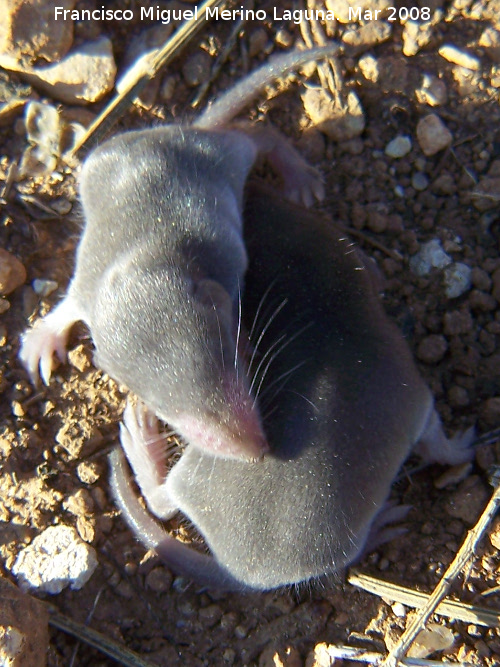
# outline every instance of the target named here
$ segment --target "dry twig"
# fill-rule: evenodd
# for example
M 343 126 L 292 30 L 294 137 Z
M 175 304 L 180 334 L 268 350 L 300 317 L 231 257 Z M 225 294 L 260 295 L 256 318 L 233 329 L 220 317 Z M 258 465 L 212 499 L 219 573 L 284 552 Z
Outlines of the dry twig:
M 422 609 L 429 598 L 428 594 L 374 578 L 368 575 L 352 571 L 348 578 L 348 582 L 353 585 L 378 596 L 413 608 Z M 456 620 L 488 627 L 500 627 L 500 611 L 491 610 L 484 607 L 475 606 L 452 600 L 443 600 L 435 610 L 436 614 Z
M 408 650 L 417 635 L 424 627 L 426 623 L 450 589 L 452 584 L 458 576 L 464 567 L 474 554 L 475 549 L 500 505 L 500 483 L 497 479 L 495 486 L 495 490 L 489 502 L 474 528 L 469 531 L 465 540 L 449 567 L 421 610 L 412 620 L 396 644 L 389 653 L 385 660 L 381 663 L 381 667 L 397 667 Z
M 91 125 L 70 153 L 70 158 L 85 148 L 86 150 L 97 144 L 102 137 L 132 103 L 146 84 L 153 78 L 164 65 L 168 62 L 188 43 L 189 39 L 201 29 L 206 21 L 206 9 L 222 5 L 226 0 L 206 0 L 198 9 L 198 18 L 194 18 L 182 24 L 174 34 L 159 48 L 151 54 L 141 59 L 132 66 L 133 73 L 128 84 L 122 92 L 116 96 Z

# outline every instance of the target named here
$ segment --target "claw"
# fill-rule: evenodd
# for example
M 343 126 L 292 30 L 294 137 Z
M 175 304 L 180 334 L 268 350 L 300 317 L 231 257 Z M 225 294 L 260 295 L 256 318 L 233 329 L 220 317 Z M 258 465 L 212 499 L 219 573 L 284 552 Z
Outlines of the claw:
M 82 318 L 71 297 L 66 297 L 54 310 L 45 317 L 37 322 L 34 327 L 23 335 L 19 357 L 26 369 L 33 384 L 37 385 L 41 376 L 43 383 L 48 386 L 55 366 L 54 359 L 54 353 L 63 364 L 67 358 L 66 347 L 69 332 L 74 323 Z
M 157 517 L 165 519 L 170 517 L 176 510 L 169 501 L 164 487 L 165 471 L 165 461 L 164 440 L 160 433 L 156 416 L 141 403 L 134 404 L 128 400 L 123 416 L 123 422 L 120 426 L 120 437 L 122 448 L 133 471 L 142 494 L 146 500 L 149 508 Z

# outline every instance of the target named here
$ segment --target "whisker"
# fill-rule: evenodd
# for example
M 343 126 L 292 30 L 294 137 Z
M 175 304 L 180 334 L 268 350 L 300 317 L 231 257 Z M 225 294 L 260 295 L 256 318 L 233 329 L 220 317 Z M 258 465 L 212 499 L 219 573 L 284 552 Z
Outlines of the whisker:
M 223 371 L 225 371 L 225 362 L 223 344 L 222 339 L 222 335 L 220 323 L 219 314 L 217 309 L 215 303 L 212 302 L 212 304 L 216 317 L 218 327 L 219 339 L 221 355 L 222 367 Z
M 238 280 L 238 316 L 237 329 L 235 350 L 234 359 L 234 366 L 236 373 L 236 379 L 238 383 L 238 371 L 239 371 L 237 362 L 238 358 L 238 351 L 241 331 L 242 315 L 241 287 L 240 286 L 239 277 Z
M 262 330 L 254 348 L 250 362 L 248 366 L 248 373 L 250 376 L 253 363 L 259 346 L 265 334 L 274 320 L 280 312 L 288 302 L 288 300 L 286 297 L 281 303 L 275 310 Z
M 260 301 L 254 317 L 251 329 L 249 335 L 250 341 L 253 337 L 253 336 L 257 323 L 259 317 L 264 303 L 270 292 L 276 283 L 277 279 L 272 281 L 262 297 Z
M 308 360 L 303 360 L 277 378 L 274 379 L 259 397 L 262 405 L 262 401 L 266 400 L 270 403 L 284 388 L 290 377 L 293 373 L 305 364 Z M 284 380 L 281 385 L 275 392 L 272 397 L 265 399 L 266 394 L 279 382 Z
M 252 392 L 254 384 L 258 376 L 260 370 L 263 365 L 279 344 L 286 338 L 286 334 L 282 334 L 266 351 L 259 363 L 255 371 L 250 387 L 250 392 Z
M 256 399 L 259 394 L 262 383 L 267 372 L 271 364 L 282 351 L 296 339 L 311 327 L 314 323 L 311 321 L 299 330 L 285 342 L 281 348 L 273 355 L 268 364 L 263 374 L 259 383 L 259 387 L 256 393 Z
M 277 409 L 279 407 L 275 404 L 268 412 L 264 413 L 262 413 L 262 418 L 264 422 L 265 423 Z
M 308 403 L 309 403 L 314 410 L 315 412 L 319 412 L 319 408 L 309 399 L 305 396 L 293 390 L 288 390 L 289 392 L 294 394 L 302 398 Z
M 303 327 L 287 340 L 284 344 L 272 357 L 269 361 L 261 378 L 256 392 L 253 405 L 255 406 L 258 397 L 265 377 L 268 371 L 271 364 L 282 351 L 292 342 L 299 336 L 301 335 L 315 323 L 311 321 Z M 305 362 L 304 360 L 300 365 Z

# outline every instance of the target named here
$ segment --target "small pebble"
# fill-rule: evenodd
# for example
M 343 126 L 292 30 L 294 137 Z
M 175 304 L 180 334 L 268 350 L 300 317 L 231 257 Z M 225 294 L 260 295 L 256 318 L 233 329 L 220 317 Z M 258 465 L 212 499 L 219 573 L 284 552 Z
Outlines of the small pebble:
M 500 176 L 486 176 L 481 178 L 479 182 L 473 191 L 474 196 L 473 197 L 472 202 L 475 208 L 481 212 L 487 211 L 491 209 L 497 210 L 500 199 Z
M 424 74 L 421 87 L 415 91 L 417 99 L 421 104 L 426 104 L 429 106 L 440 106 L 446 103 L 448 99 L 447 88 L 444 81 L 432 75 Z
M 439 55 L 448 61 L 464 68 L 475 71 L 480 69 L 480 62 L 478 58 L 452 45 L 443 45 L 438 51 Z
M 275 41 L 277 45 L 283 48 L 291 48 L 293 44 L 294 39 L 291 33 L 283 28 L 282 28 L 277 31 L 275 38 Z
M 334 656 L 333 649 L 334 647 L 325 643 L 320 643 L 315 646 L 313 651 L 307 656 L 306 663 L 306 667 L 331 667 L 339 660 Z
M 194 87 L 209 79 L 211 72 L 211 65 L 212 61 L 208 53 L 202 50 L 199 50 L 193 54 L 186 60 L 182 69 L 182 73 L 187 86 Z
M 417 139 L 424 154 L 429 157 L 450 146 L 453 140 L 452 135 L 441 120 L 436 114 L 430 114 L 419 120 L 416 130 Z
M 0 663 L 2 666 L 9 667 L 22 664 L 17 659 L 22 655 L 24 646 L 26 643 L 26 635 L 13 626 L 0 626 Z
M 12 413 L 14 416 L 19 418 L 24 417 L 26 413 L 25 409 L 22 404 L 18 401 L 13 401 L 11 405 Z
M 433 25 L 429 22 L 420 23 L 415 21 L 409 20 L 404 24 L 402 36 L 403 44 L 403 54 L 408 57 L 416 55 L 420 50 L 428 44 L 432 36 L 432 31 Z
M 438 176 L 434 181 L 432 185 L 432 189 L 433 193 L 440 195 L 451 195 L 455 193 L 457 188 L 454 179 L 452 175 L 448 173 L 443 173 Z
M 418 171 L 412 175 L 412 179 L 411 183 L 413 188 L 417 191 L 424 191 L 429 186 L 429 181 L 426 175 Z
M 248 632 L 248 631 L 244 626 L 240 625 L 239 625 L 235 627 L 234 632 L 235 636 L 239 639 L 243 639 L 247 636 Z
M 91 365 L 91 360 L 92 356 L 90 352 L 86 350 L 83 344 L 82 344 L 71 350 L 68 353 L 68 360 L 71 365 L 75 368 L 81 372 L 83 372 L 88 369 Z
M 1 4 L 2 14 L 2 28 L 0 32 L 0 52 L 16 60 L 27 60 L 42 59 L 49 62 L 58 61 L 65 55 L 71 46 L 73 39 L 73 21 L 54 20 L 54 4 L 45 0 L 3 0 Z M 63 0 L 59 3 L 60 9 L 72 10 L 75 5 L 75 0 Z
M 391 607 L 392 610 L 395 616 L 399 618 L 405 618 L 407 614 L 406 609 L 402 603 L 396 602 Z
M 439 239 L 434 239 L 422 245 L 418 253 L 412 256 L 409 262 L 411 270 L 418 275 L 423 276 L 428 274 L 434 268 L 441 269 L 452 263 L 452 259 L 443 249 Z
M 382 21 L 368 21 L 368 22 L 361 26 L 353 30 L 346 30 L 342 36 L 342 42 L 354 48 L 359 47 L 366 49 L 375 45 L 383 42 L 390 38 L 392 31 L 392 25 Z
M 60 216 L 67 215 L 72 209 L 72 204 L 69 200 L 64 198 L 56 199 L 51 202 L 51 208 L 57 212 Z M 85 129 L 80 126 L 82 129 L 82 135 L 85 131 Z M 73 125 L 76 126 L 76 124 Z
M 491 59 L 495 62 L 500 63 L 500 30 L 497 30 L 492 27 L 489 27 L 484 30 L 479 39 L 479 44 L 486 52 Z
M 500 551 L 500 520 L 498 520 L 494 523 L 490 532 L 489 537 L 491 543 L 494 548 Z
M 410 152 L 412 147 L 412 143 L 410 137 L 401 135 L 396 137 L 388 143 L 385 149 L 385 153 L 388 157 L 397 158 L 401 158 L 405 156 Z
M 35 293 L 42 297 L 46 297 L 55 291 L 59 286 L 57 282 L 52 280 L 44 279 L 36 279 L 32 281 L 32 286 Z
M 456 298 L 462 295 L 471 289 L 471 268 L 464 263 L 456 262 L 446 267 L 444 271 L 444 275 L 445 293 L 448 298 Z
M 83 462 L 78 465 L 76 470 L 77 476 L 82 483 L 89 485 L 93 484 L 100 478 L 101 472 L 99 464 L 96 462 Z
M 210 627 L 219 621 L 222 615 L 222 609 L 218 605 L 214 604 L 210 604 L 209 606 L 201 608 L 199 611 L 199 617 L 202 622 Z
M 332 102 L 331 97 L 321 88 L 308 88 L 301 96 L 305 112 L 317 128 L 335 141 L 344 142 L 359 136 L 365 128 L 365 120 L 364 113 L 357 95 L 352 90 L 347 97 L 347 105 L 341 108 L 336 107 Z
M 163 102 L 170 102 L 173 98 L 175 91 L 177 83 L 177 77 L 173 75 L 168 76 L 164 79 L 160 89 L 160 97 Z
M 488 312 L 496 310 L 497 306 L 497 302 L 495 298 L 491 295 L 485 292 L 478 290 L 471 290 L 469 297 L 469 304 L 472 309 L 481 311 Z
M 252 31 L 249 37 L 249 56 L 254 57 L 266 51 L 266 48 L 269 42 L 269 38 L 267 33 L 264 28 L 258 28 Z
M 20 551 L 14 564 L 12 572 L 18 579 L 19 586 L 23 590 L 33 589 L 54 594 L 61 592 L 68 585 L 74 590 L 80 590 L 91 576 L 98 564 L 95 549 L 81 540 L 74 528 L 64 525 L 51 526 L 34 538 L 30 545 Z
M 448 344 L 444 336 L 437 334 L 431 334 L 420 341 L 416 352 L 418 359 L 428 364 L 436 364 L 443 359 L 448 349 Z
M 145 583 L 147 587 L 156 593 L 167 593 L 171 588 L 173 579 L 172 575 L 166 568 L 158 567 L 150 571 L 146 577 Z
M 56 107 L 48 104 L 43 104 L 36 101 L 30 101 L 25 108 L 25 121 L 27 137 L 30 144 L 24 154 L 19 169 L 20 175 L 48 175 L 57 167 L 57 159 L 60 153 L 62 125 L 60 116 Z
M 480 412 L 481 419 L 485 422 L 488 427 L 497 427 L 500 422 L 500 396 L 495 396 L 486 400 L 482 406 Z
M 452 631 L 444 625 L 440 625 L 436 623 L 429 623 L 426 628 L 419 632 L 408 652 L 408 657 L 424 659 L 436 651 L 441 651 L 450 649 L 454 643 L 454 635 Z
M 371 55 L 363 55 L 359 60 L 358 64 L 361 72 L 366 79 L 374 83 L 378 82 L 379 76 L 379 70 L 378 63 L 375 57 Z
M 471 314 L 467 308 L 462 310 L 448 311 L 443 315 L 443 330 L 446 336 L 454 336 L 470 332 L 473 328 L 473 322 Z
M 387 228 L 387 216 L 385 213 L 375 210 L 371 210 L 368 212 L 367 223 L 367 227 L 372 231 L 376 233 L 383 233 Z
M 9 252 L 1 248 L 0 249 L 0 295 L 4 296 L 9 294 L 26 281 L 27 274 L 24 265 L 13 255 Z

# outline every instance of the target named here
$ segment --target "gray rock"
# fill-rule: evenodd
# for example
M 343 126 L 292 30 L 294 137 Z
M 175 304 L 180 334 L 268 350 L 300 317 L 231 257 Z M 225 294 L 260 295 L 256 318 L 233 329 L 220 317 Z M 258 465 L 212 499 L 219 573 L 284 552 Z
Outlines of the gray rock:
M 410 269 L 416 274 L 420 276 L 424 276 L 430 273 L 433 268 L 442 269 L 452 263 L 452 259 L 444 250 L 439 239 L 434 239 L 422 245 L 418 253 L 412 256 L 409 261 Z
M 468 291 L 471 287 L 471 269 L 468 265 L 458 262 L 445 267 L 444 274 L 445 293 L 448 298 L 456 298 Z
M 411 183 L 413 188 L 418 191 L 424 191 L 429 186 L 429 181 L 426 175 L 419 171 L 417 171 L 412 175 L 412 179 Z
M 410 152 L 412 147 L 412 143 L 410 137 L 402 135 L 396 137 L 388 143 L 385 149 L 385 154 L 390 157 L 395 158 L 401 158 L 405 156 Z

